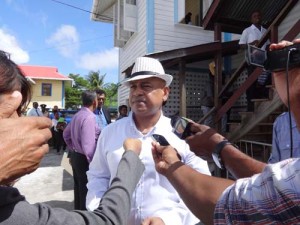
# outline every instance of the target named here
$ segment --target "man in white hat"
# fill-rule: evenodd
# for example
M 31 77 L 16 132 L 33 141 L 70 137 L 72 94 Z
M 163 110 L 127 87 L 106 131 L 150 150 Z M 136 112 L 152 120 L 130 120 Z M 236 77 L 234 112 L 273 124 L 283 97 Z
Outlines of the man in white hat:
M 207 164 L 205 161 L 197 157 L 190 150 L 187 144 L 176 136 L 172 131 L 170 119 L 163 115 L 162 108 L 169 96 L 169 86 L 172 81 L 172 76 L 165 73 L 163 68 L 158 60 L 146 57 L 141 57 L 136 60 L 130 77 L 122 83 L 130 88 L 129 101 L 132 111 L 129 116 L 115 122 L 103 130 L 98 141 L 96 151 L 87 173 L 88 177 L 87 209 L 92 210 L 97 208 L 104 193 L 108 188 L 112 179 L 115 175 L 117 171 L 117 166 L 122 156 L 124 149 L 122 145 L 124 140 L 129 137 L 138 139 L 142 141 L 142 149 L 140 157 L 145 166 L 145 170 L 138 184 L 132 197 L 132 206 L 128 224 L 142 224 L 171 225 L 194 224 L 199 221 L 194 216 L 186 207 L 176 191 L 165 177 L 155 171 L 151 150 L 152 134 L 158 134 L 163 135 L 169 143 L 179 149 L 178 153 L 180 154 L 182 161 L 198 171 L 205 174 L 210 174 Z

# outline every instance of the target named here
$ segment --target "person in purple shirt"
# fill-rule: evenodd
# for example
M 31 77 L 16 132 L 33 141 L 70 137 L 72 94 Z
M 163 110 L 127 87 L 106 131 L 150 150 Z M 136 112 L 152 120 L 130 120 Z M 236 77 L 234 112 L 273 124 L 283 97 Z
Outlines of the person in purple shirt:
M 97 96 L 96 92 L 92 91 L 84 91 L 82 94 L 82 104 L 83 106 L 79 112 L 75 114 L 72 120 L 64 130 L 63 135 L 65 141 L 68 147 L 71 152 L 71 163 L 73 172 L 74 186 L 74 209 L 79 210 L 86 210 L 85 204 L 86 200 L 87 188 L 86 186 L 87 182 L 87 178 L 86 173 L 89 167 L 89 163 L 90 163 L 94 155 L 95 150 L 98 137 L 100 133 L 100 130 L 96 122 L 96 117 L 93 112 L 97 106 Z

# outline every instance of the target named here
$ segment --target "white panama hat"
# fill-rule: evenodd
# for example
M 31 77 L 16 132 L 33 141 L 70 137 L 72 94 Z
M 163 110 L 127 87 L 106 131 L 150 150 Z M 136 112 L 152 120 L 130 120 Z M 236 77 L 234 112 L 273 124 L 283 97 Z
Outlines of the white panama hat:
M 122 83 L 123 85 L 128 86 L 131 81 L 144 79 L 154 77 L 160 78 L 166 82 L 166 86 L 168 86 L 171 84 L 173 77 L 172 75 L 166 74 L 160 62 L 157 60 L 153 58 L 145 57 L 138 57 L 135 62 L 132 72 L 129 78 L 125 79 Z

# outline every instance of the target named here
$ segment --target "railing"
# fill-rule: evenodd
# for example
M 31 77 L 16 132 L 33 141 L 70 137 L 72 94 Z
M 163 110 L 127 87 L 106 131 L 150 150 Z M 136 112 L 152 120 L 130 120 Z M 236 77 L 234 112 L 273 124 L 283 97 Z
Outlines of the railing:
M 271 152 L 272 150 L 272 144 L 260 142 L 249 140 L 240 140 L 237 142 L 234 143 L 239 147 L 239 150 L 248 155 L 260 161 L 267 163 L 268 160 Z M 227 171 L 226 172 L 226 178 L 233 179 L 235 178 Z

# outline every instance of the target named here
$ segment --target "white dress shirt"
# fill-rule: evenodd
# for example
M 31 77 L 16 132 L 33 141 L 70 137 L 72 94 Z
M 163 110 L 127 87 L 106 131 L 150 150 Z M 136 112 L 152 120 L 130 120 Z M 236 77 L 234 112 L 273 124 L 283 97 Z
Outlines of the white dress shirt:
M 247 28 L 243 31 L 240 39 L 239 44 L 247 44 L 252 42 L 256 40 L 260 40 L 263 35 L 265 34 L 266 30 L 266 29 L 261 26 L 261 27 L 260 31 L 256 26 L 252 24 L 251 26 Z M 266 47 L 270 42 L 268 39 L 263 46 L 260 48 L 265 50 Z
M 27 116 L 44 116 L 40 109 L 38 108 L 32 108 L 27 112 Z
M 88 189 L 86 205 L 89 210 L 94 210 L 99 204 L 100 200 L 104 193 L 108 188 L 112 179 L 115 175 L 117 170 L 118 164 L 124 151 L 123 146 L 123 141 L 128 137 L 141 139 L 142 143 L 142 150 L 139 156 L 145 166 L 145 170 L 140 180 L 132 197 L 132 206 L 129 218 L 128 225 L 140 225 L 143 220 L 148 217 L 160 217 L 166 225 L 171 225 L 194 224 L 199 221 L 187 208 L 176 191 L 166 178 L 156 172 L 151 151 L 151 143 L 153 140 L 150 136 L 155 133 L 163 135 L 171 145 L 175 147 L 181 156 L 184 163 L 194 168 L 202 173 L 210 175 L 207 163 L 190 151 L 189 147 L 184 141 L 179 139 L 172 131 L 170 119 L 162 115 L 157 123 L 151 131 L 144 136 L 136 127 L 131 114 L 129 116 L 113 123 L 105 128 L 101 133 L 97 145 L 96 151 L 87 173 L 88 179 Z

